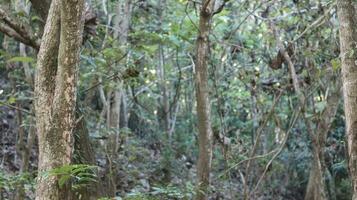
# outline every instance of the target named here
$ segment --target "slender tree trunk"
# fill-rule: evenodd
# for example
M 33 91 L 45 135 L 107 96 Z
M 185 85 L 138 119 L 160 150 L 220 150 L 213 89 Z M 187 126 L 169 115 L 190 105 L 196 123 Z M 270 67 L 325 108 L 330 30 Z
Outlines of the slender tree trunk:
M 118 4 L 117 11 L 117 16 L 115 20 L 115 25 L 117 26 L 117 30 L 119 30 L 119 32 L 117 32 L 115 37 L 118 38 L 120 45 L 124 47 L 124 51 L 128 51 L 127 47 L 129 46 L 128 41 L 128 37 L 132 14 L 133 5 L 132 0 L 126 0 Z M 128 113 L 126 93 L 125 85 L 122 84 L 120 88 L 120 100 L 117 100 L 121 102 L 120 109 L 120 118 L 119 116 L 120 122 L 120 127 L 123 128 L 127 128 L 128 126 Z M 127 62 L 122 64 L 127 65 Z
M 211 22 L 215 0 L 202 0 L 202 7 L 200 12 L 199 29 L 198 37 L 196 43 L 197 47 L 195 68 L 196 67 L 195 79 L 196 83 L 196 98 L 197 104 L 198 126 L 199 134 L 198 138 L 199 148 L 199 154 L 197 166 L 198 185 L 197 200 L 203 200 L 207 199 L 207 195 L 210 182 L 210 175 L 212 155 L 212 135 L 210 107 L 210 103 L 209 94 L 207 61 L 209 58 L 209 34 L 211 26 Z
M 310 173 L 308 184 L 305 197 L 305 200 L 322 200 L 327 198 L 326 193 L 326 184 L 324 178 L 324 172 L 327 170 L 325 166 L 324 151 L 327 136 L 334 118 L 336 114 L 338 108 L 340 97 L 340 93 L 341 83 L 339 79 L 332 76 L 332 68 L 325 79 L 332 83 L 329 85 L 330 92 L 326 99 L 327 103 L 325 108 L 320 117 L 316 130 L 316 139 L 312 148 L 313 152 L 313 158 Z M 322 195 L 322 193 L 326 195 Z
M 23 126 L 22 127 L 23 120 L 23 116 L 21 111 L 19 110 L 17 110 L 17 120 L 18 132 L 16 148 L 17 148 L 17 153 L 21 155 L 22 162 L 21 163 L 20 173 L 25 173 L 28 171 L 24 171 L 23 165 L 24 159 L 22 155 L 24 155 L 24 152 L 27 151 L 25 142 L 24 137 L 25 139 L 25 132 L 26 132 Z M 16 189 L 15 200 L 21 200 L 25 198 L 25 194 L 24 185 L 21 181 L 20 183 Z M 17 103 L 17 107 L 20 108 L 21 108 L 21 104 L 19 103 Z
M 160 98 L 158 98 L 158 116 L 157 116 L 159 124 L 160 129 L 164 134 L 164 138 L 167 140 L 164 142 L 165 148 L 165 149 L 171 152 L 171 146 L 172 138 L 170 130 L 170 121 L 169 102 L 167 89 L 165 77 L 165 71 L 164 67 L 165 63 L 164 58 L 164 49 L 162 44 L 159 44 L 158 53 L 158 63 L 156 72 L 157 72 L 158 83 L 157 84 L 160 91 Z M 164 172 L 163 180 L 167 183 L 169 183 L 171 179 L 171 160 L 170 156 L 164 156 L 164 166 L 163 174 Z M 161 6 L 163 2 L 159 1 L 159 2 Z
M 158 114 L 159 114 L 158 118 L 160 126 L 164 131 L 168 140 L 169 143 L 171 143 L 171 135 L 169 135 L 170 126 L 170 122 L 169 101 L 168 94 L 167 90 L 165 76 L 165 71 L 164 67 L 165 63 L 164 58 L 164 52 L 163 45 L 161 44 L 159 45 L 158 54 L 158 58 L 159 62 L 157 66 L 157 70 L 158 86 L 161 92 L 161 96 L 159 99 L 159 103 L 158 110 L 159 108 Z
M 75 119 L 77 73 L 79 62 L 79 52 L 82 40 L 84 0 L 53 0 L 49 10 L 38 58 L 35 88 L 36 123 L 39 141 L 39 170 L 36 197 L 37 200 L 51 200 L 70 199 L 70 191 L 69 184 L 63 187 L 59 187 L 58 182 L 58 177 L 51 176 L 47 178 L 41 174 L 44 172 L 71 163 L 73 151 L 73 130 L 75 126 Z
M 128 117 L 129 119 L 128 110 L 128 105 L 127 100 L 128 102 L 127 93 L 128 92 L 125 87 L 125 85 L 122 89 L 122 98 L 120 118 L 120 127 L 124 128 L 128 128 Z M 126 141 L 122 141 L 125 143 L 126 143 Z
M 124 89 L 122 80 L 117 80 L 117 85 L 113 92 L 109 91 L 107 96 L 107 122 L 108 128 L 112 129 L 109 142 L 107 148 L 107 159 L 108 165 L 106 170 L 109 174 L 105 181 L 108 186 L 108 195 L 112 196 L 115 195 L 117 188 L 117 183 L 118 181 L 116 177 L 118 166 L 114 163 L 117 163 L 118 159 L 118 153 L 120 141 L 120 127 L 121 116 L 127 117 L 125 112 L 123 115 L 122 106 L 123 103 L 125 105 L 124 109 L 126 109 L 126 103 L 121 102 L 126 100 L 126 98 L 123 98 Z M 117 45 L 121 45 L 125 47 L 127 44 L 127 40 L 128 36 L 129 26 L 131 19 L 131 15 L 132 5 L 131 0 L 126 0 L 124 1 L 119 1 L 116 8 L 116 15 L 114 19 L 114 32 L 113 37 L 118 40 Z M 125 117 L 124 121 L 125 127 L 127 119 Z M 111 94 L 115 97 L 111 100 Z M 117 70 L 120 71 L 119 67 Z
M 157 69 L 156 69 L 158 81 L 157 85 L 160 91 L 160 95 L 161 95 L 158 102 L 159 106 L 158 107 L 158 118 L 160 127 L 164 130 L 164 134 L 165 133 L 169 143 L 171 142 L 171 135 L 169 135 L 170 125 L 169 101 L 166 83 L 165 74 L 165 64 L 164 51 L 164 47 L 162 43 L 160 43 L 158 49 L 158 60 Z M 157 10 L 159 19 L 159 23 L 158 27 L 159 33 L 160 34 L 162 30 L 162 25 L 164 17 L 164 8 L 166 3 L 165 0 L 159 0 L 157 5 L 158 9 Z
M 356 63 L 357 57 L 356 45 L 357 43 L 357 24 L 355 15 L 356 11 L 351 0 L 337 0 L 337 12 L 340 24 L 340 50 L 342 69 L 343 92 L 344 100 L 344 105 L 346 125 L 346 131 L 348 147 L 348 153 L 350 174 L 353 188 L 353 200 L 357 200 L 357 61 Z

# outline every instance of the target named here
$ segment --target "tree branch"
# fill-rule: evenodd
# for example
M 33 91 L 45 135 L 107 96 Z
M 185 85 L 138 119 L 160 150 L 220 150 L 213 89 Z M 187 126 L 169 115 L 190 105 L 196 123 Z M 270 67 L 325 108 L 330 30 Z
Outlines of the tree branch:
M 27 40 L 22 37 L 15 31 L 6 25 L 2 23 L 0 23 L 0 32 L 4 33 L 5 34 L 10 37 L 14 38 L 14 39 L 19 41 L 25 44 L 28 42 Z
M 214 11 L 212 15 L 215 15 L 221 12 L 222 12 L 222 11 L 224 8 L 226 4 L 229 0 L 224 0 L 222 4 L 215 10 L 217 11 Z
M 277 45 L 281 54 L 282 54 L 286 62 L 287 62 L 290 73 L 293 83 L 294 89 L 298 96 L 302 102 L 301 104 L 303 105 L 303 101 L 304 101 L 302 96 L 301 93 L 300 85 L 299 84 L 298 79 L 294 65 L 290 56 L 284 47 L 284 46 L 281 40 L 280 39 L 279 35 L 274 23 L 271 21 L 270 20 L 270 25 L 273 33 L 275 37 Z
M 6 11 L 4 11 L 0 6 L 0 20 L 2 20 L 4 24 L 3 23 L 0 31 L 11 37 L 12 37 L 19 41 L 36 49 L 39 49 L 40 45 L 38 41 L 36 39 L 31 33 L 31 31 L 27 29 L 24 25 L 17 22 L 15 20 L 8 16 Z
M 38 51 L 40 47 L 40 43 L 37 37 L 33 35 L 31 30 L 23 24 L 19 23 L 14 19 L 13 20 L 1 6 L 0 9 L 0 19 L 6 26 L 0 24 L 0 31 L 9 36 L 20 42 L 32 47 Z M 96 27 L 97 23 L 96 19 L 97 17 L 95 13 L 91 9 L 88 5 L 85 10 L 86 10 L 85 15 L 85 30 L 83 36 L 83 41 L 87 40 L 89 35 L 96 35 Z M 40 16 L 45 23 L 47 17 L 51 1 L 52 0 L 30 0 L 34 9 Z

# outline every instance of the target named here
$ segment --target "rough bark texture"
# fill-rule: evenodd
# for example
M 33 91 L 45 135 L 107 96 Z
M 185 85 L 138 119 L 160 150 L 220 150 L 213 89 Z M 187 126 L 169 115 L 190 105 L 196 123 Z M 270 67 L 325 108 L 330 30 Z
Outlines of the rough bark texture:
M 81 45 L 83 26 L 83 17 L 84 0 L 53 0 L 50 8 L 38 57 L 36 81 L 35 88 L 36 99 L 35 100 L 38 137 L 39 139 L 39 172 L 36 196 L 36 200 L 70 199 L 69 191 L 68 187 L 59 187 L 57 181 L 58 177 L 51 176 L 47 178 L 41 175 L 44 172 L 71 163 L 73 151 L 73 130 L 75 126 L 76 83 L 76 77 L 79 61 L 79 52 Z
M 210 175 L 212 155 L 212 134 L 210 114 L 209 85 L 208 87 L 208 73 L 207 64 L 209 49 L 209 33 L 211 25 L 212 14 L 215 1 L 213 0 L 202 0 L 202 7 L 200 13 L 199 30 L 198 37 L 196 42 L 197 48 L 197 56 L 195 65 L 196 69 L 195 77 L 196 85 L 196 96 L 197 106 L 198 124 L 199 134 L 198 138 L 199 148 L 199 154 L 197 166 L 198 186 L 198 190 L 196 198 L 198 200 L 203 200 L 207 199 L 208 188 L 210 181 Z
M 354 16 L 356 12 L 353 5 L 351 0 L 337 0 L 338 16 L 340 24 L 340 51 L 342 62 L 342 73 L 343 89 L 344 103 L 346 126 L 346 131 L 348 143 L 348 152 L 349 162 L 350 176 L 352 181 L 353 189 L 353 200 L 357 200 L 357 111 L 357 61 L 356 63 L 357 57 L 356 47 L 357 41 L 357 25 L 355 16 Z

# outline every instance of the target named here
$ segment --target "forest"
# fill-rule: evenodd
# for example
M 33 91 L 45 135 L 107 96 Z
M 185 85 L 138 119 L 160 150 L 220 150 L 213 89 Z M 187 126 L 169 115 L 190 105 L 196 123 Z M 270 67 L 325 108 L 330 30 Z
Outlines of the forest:
M 0 200 L 352 200 L 357 200 L 357 0 L 0 0 Z

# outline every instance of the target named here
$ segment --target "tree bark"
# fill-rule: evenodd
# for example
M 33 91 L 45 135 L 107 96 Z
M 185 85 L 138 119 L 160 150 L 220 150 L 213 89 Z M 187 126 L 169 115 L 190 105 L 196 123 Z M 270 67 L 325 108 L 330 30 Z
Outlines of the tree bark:
M 79 53 L 82 41 L 84 0 L 53 0 L 51 6 L 46 23 L 38 58 L 35 86 L 36 125 L 38 133 L 39 143 L 39 171 L 36 195 L 36 200 L 49 200 L 70 199 L 69 183 L 64 187 L 59 187 L 58 182 L 58 177 L 51 176 L 47 178 L 41 175 L 43 172 L 66 165 L 71 163 L 73 152 L 73 130 L 75 126 L 75 116 L 77 80 L 77 71 L 79 63 Z
M 346 125 L 346 131 L 348 147 L 349 168 L 353 189 L 353 200 L 357 200 L 357 111 L 357 61 L 356 63 L 357 57 L 356 47 L 357 41 L 357 24 L 355 16 L 356 11 L 351 0 L 338 0 L 337 3 L 337 12 L 340 24 L 339 31 L 340 29 L 340 50 L 342 69 L 343 92 L 344 100 L 344 105 Z
M 207 195 L 210 182 L 210 175 L 212 155 L 212 135 L 209 93 L 207 63 L 209 51 L 209 34 L 211 26 L 211 21 L 213 14 L 213 10 L 215 2 L 214 0 L 202 0 L 202 7 L 200 12 L 199 29 L 198 37 L 196 43 L 196 56 L 197 56 L 195 65 L 196 69 L 195 77 L 196 85 L 196 98 L 197 104 L 198 126 L 199 134 L 198 138 L 199 148 L 199 154 L 197 166 L 198 186 L 198 190 L 196 198 L 198 200 L 203 200 L 207 199 Z

